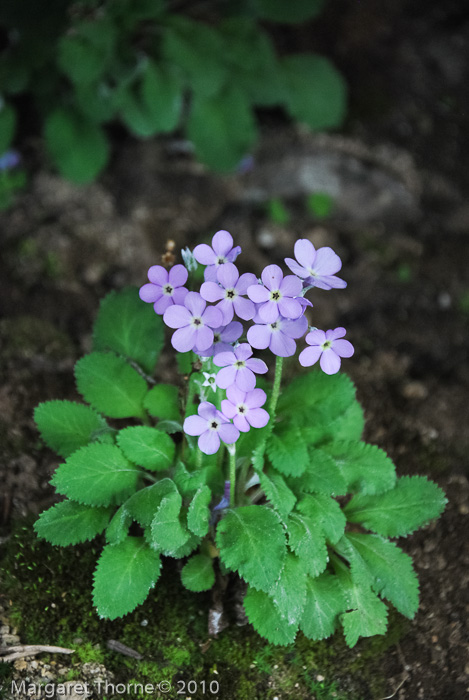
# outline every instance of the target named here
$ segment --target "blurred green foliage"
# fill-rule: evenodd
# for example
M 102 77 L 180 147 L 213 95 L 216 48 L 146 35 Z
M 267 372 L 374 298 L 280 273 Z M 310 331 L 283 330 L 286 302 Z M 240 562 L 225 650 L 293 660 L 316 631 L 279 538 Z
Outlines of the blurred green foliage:
M 197 159 L 216 171 L 233 171 L 258 138 L 255 108 L 280 106 L 294 119 L 316 130 L 340 126 L 345 114 L 346 89 L 341 75 L 326 58 L 311 54 L 279 55 L 267 30 L 270 22 L 304 22 L 320 13 L 325 0 L 208 0 L 190 3 L 183 0 L 50 0 L 46 4 L 35 0 L 2 0 L 0 7 L 0 154 L 9 148 L 15 136 L 16 121 L 29 122 L 21 116 L 24 109 L 37 115 L 49 154 L 55 166 L 66 177 L 78 183 L 90 182 L 104 169 L 111 153 L 106 124 L 121 123 L 139 139 L 177 131 L 192 142 Z

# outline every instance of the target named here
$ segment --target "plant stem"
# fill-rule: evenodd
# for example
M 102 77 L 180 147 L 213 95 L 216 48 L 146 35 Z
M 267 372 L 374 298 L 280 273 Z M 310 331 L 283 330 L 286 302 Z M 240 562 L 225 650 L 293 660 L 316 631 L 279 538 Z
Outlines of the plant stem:
M 196 468 L 199 469 L 202 467 L 203 456 L 202 451 L 198 448 L 197 447 L 196 456 Z
M 233 507 L 235 503 L 236 472 L 236 448 L 235 444 L 228 446 L 229 458 L 229 468 L 230 490 L 230 507 Z
M 276 356 L 275 374 L 274 381 L 270 403 L 269 405 L 270 419 L 272 422 L 275 418 L 276 408 L 279 396 L 282 376 L 283 364 L 283 357 Z

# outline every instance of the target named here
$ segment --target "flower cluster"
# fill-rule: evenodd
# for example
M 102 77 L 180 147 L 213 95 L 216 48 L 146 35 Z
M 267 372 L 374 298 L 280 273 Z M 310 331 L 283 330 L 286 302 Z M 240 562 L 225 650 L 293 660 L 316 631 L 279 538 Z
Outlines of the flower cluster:
M 149 283 L 141 287 L 140 296 L 143 301 L 153 303 L 155 312 L 162 315 L 165 324 L 174 330 L 171 343 L 178 352 L 192 351 L 220 370 L 214 375 L 204 372 L 206 386 L 226 391 L 226 398 L 218 401 L 218 407 L 206 401 L 200 402 L 197 415 L 187 417 L 183 428 L 187 435 L 198 436 L 198 447 L 206 454 L 216 453 L 222 441 L 229 445 L 236 442 L 241 432 L 267 425 L 270 415 L 262 408 L 267 398 L 265 392 L 256 386 L 256 375 L 269 371 L 264 361 L 253 357 L 253 350 L 269 349 L 276 357 L 285 358 L 295 354 L 297 341 L 306 334 L 307 347 L 298 355 L 301 366 L 311 366 L 319 360 L 320 367 L 327 375 L 339 371 L 342 357 L 349 357 L 355 352 L 350 342 L 343 339 L 345 328 L 324 331 L 314 328 L 309 331 L 305 310 L 313 305 L 304 295 L 309 289 L 316 287 L 327 290 L 346 287 L 346 282 L 335 275 L 341 269 L 341 260 L 330 248 L 324 247 L 317 250 L 308 239 L 299 239 L 294 246 L 295 259 L 286 258 L 285 263 L 293 274 L 284 275 L 279 265 L 268 265 L 263 271 L 259 280 L 251 273 L 240 274 L 234 262 L 241 251 L 227 231 L 221 230 L 213 236 L 212 245 L 203 244 L 195 247 L 193 257 L 197 263 L 205 266 L 204 279 L 199 292 L 190 291 L 184 286 L 188 279 L 188 270 L 182 265 L 175 265 L 169 272 L 161 266 L 152 266 L 148 273 Z M 251 323 L 246 333 L 242 321 Z M 186 250 L 184 261 L 191 253 Z

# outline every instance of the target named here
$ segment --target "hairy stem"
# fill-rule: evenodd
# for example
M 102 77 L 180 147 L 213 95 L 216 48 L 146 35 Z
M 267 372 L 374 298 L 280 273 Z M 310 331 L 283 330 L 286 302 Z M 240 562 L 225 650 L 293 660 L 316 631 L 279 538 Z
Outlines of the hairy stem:
M 276 360 L 274 381 L 271 398 L 269 406 L 270 419 L 272 422 L 275 418 L 275 414 L 280 391 L 281 381 L 282 377 L 283 363 L 283 357 L 276 356 Z
M 229 468 L 230 490 L 230 507 L 233 507 L 235 504 L 235 498 L 236 476 L 236 448 L 235 444 L 228 446 L 229 458 Z

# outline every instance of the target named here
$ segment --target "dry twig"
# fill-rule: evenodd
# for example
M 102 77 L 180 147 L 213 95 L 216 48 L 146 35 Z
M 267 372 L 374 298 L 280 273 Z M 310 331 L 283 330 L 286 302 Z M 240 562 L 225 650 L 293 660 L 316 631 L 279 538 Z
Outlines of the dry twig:
M 34 656 L 40 653 L 59 653 L 72 654 L 75 650 L 55 646 L 33 645 L 23 645 L 21 646 L 0 647 L 0 661 L 6 662 L 10 662 L 23 657 Z

